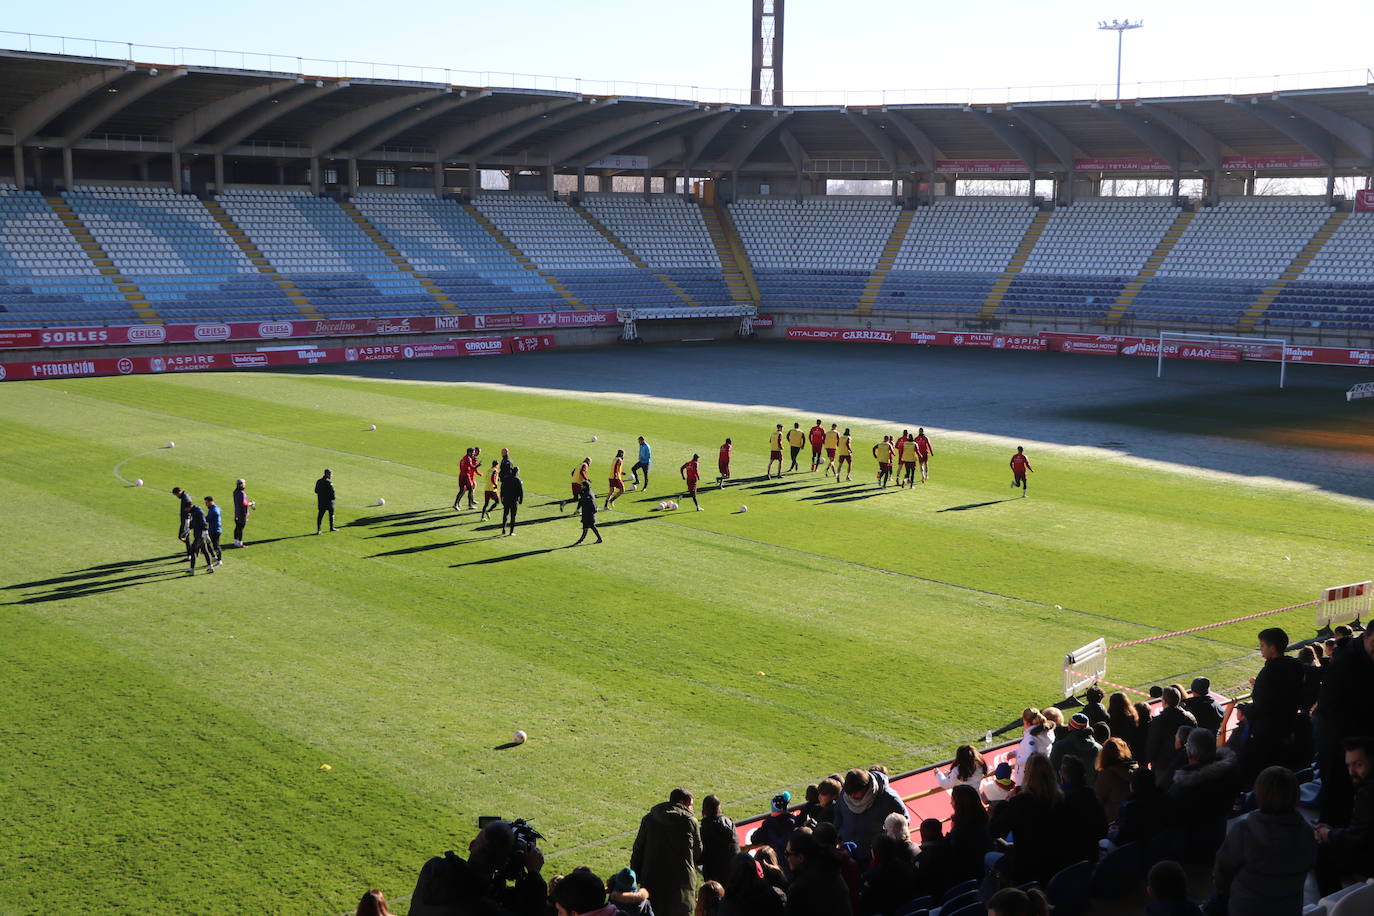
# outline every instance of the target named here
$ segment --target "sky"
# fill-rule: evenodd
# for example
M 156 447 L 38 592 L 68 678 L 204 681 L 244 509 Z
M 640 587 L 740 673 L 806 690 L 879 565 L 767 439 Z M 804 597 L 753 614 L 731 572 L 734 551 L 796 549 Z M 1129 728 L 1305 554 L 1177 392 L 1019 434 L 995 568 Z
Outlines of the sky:
M 1233 78 L 1321 72 L 1307 81 L 1312 85 L 1361 85 L 1374 61 L 1367 37 L 1374 33 L 1374 3 L 1369 0 L 1311 0 L 1301 4 L 1254 0 L 1239 7 L 1210 0 L 1139 0 L 1099 2 L 985 0 L 972 6 L 873 0 L 838 5 L 818 0 L 793 0 L 787 5 L 785 79 L 788 90 L 888 90 L 887 101 L 966 101 L 958 91 L 946 98 L 898 91 L 978 87 L 1043 87 L 1008 94 L 1020 98 L 1113 98 L 1118 36 L 1096 29 L 1099 19 L 1143 19 L 1144 28 L 1125 34 L 1122 96 L 1275 89 L 1274 81 Z M 70 0 L 60 5 L 12 4 L 2 23 L 7 30 L 152 45 L 259 52 L 332 61 L 340 59 L 451 68 L 454 83 L 477 85 L 537 85 L 526 78 L 502 78 L 505 73 L 542 74 L 582 78 L 584 92 L 606 91 L 605 81 L 616 81 L 616 93 L 715 99 L 709 89 L 748 87 L 751 0 L 696 0 L 691 4 L 610 0 L 584 5 L 558 0 L 526 0 L 515 7 L 464 0 L 447 4 L 418 0 L 400 6 L 343 0 L 324 6 L 248 0 L 204 5 Z M 867 101 L 866 95 L 791 97 L 793 104 Z M 142 61 L 175 63 L 172 53 L 142 47 L 134 55 Z M 0 45 L 25 48 L 28 38 L 0 33 Z M 301 65 L 306 72 L 332 75 L 329 64 Z M 57 50 L 51 40 L 33 39 L 34 50 Z M 1138 81 L 1175 84 L 1133 91 Z M 102 56 L 124 56 L 116 45 L 104 45 Z M 378 77 L 415 74 L 379 69 Z M 80 43 L 68 43 L 68 53 L 85 53 Z M 240 59 L 229 55 L 220 63 L 238 67 Z M 278 60 L 276 69 L 295 69 L 289 60 Z

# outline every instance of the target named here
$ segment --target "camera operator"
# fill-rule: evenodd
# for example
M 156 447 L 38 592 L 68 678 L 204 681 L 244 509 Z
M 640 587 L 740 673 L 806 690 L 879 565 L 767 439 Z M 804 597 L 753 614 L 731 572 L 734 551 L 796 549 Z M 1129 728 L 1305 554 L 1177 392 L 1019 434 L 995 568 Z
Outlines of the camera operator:
M 421 870 L 411 905 L 411 916 L 544 916 L 547 904 L 547 887 L 540 873 L 544 859 L 536 844 L 542 837 L 523 821 L 492 820 L 483 824 L 468 847 L 469 856 L 466 861 L 450 851 L 443 856 L 430 859 Z

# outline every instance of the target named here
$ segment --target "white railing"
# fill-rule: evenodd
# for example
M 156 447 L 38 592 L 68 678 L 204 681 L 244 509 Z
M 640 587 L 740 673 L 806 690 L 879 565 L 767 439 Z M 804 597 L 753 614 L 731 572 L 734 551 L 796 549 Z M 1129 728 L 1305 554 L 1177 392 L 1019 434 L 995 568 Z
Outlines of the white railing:
M 472 87 L 499 87 L 598 95 L 677 99 L 714 104 L 744 105 L 750 101 L 748 89 L 618 80 L 603 80 L 508 71 L 476 71 L 445 67 L 317 58 L 249 51 L 151 45 L 131 42 L 0 30 L 0 49 L 179 66 L 217 67 L 342 79 L 380 79 Z M 786 106 L 830 106 L 869 107 L 910 104 L 1004 104 L 1015 102 L 1112 99 L 1117 93 L 1114 82 L 1047 85 L 856 90 L 848 89 L 805 89 L 784 91 Z M 1374 85 L 1374 67 L 1301 73 L 1122 83 L 1121 96 L 1128 99 L 1207 95 L 1246 95 L 1291 90 Z

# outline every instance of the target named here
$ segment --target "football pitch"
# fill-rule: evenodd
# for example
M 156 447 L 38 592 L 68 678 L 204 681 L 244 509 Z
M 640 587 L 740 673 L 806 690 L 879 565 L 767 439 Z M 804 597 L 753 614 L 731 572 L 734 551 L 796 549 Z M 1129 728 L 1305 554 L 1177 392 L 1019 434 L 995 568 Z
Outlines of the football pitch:
M 783 410 L 764 388 L 713 402 L 711 384 L 670 390 L 616 380 L 616 391 L 522 379 L 539 358 L 434 365 L 403 379 L 311 372 L 140 377 L 12 384 L 0 389 L 0 652 L 6 669 L 0 768 L 0 881 L 15 912 L 228 912 L 264 895 L 285 913 L 349 912 L 368 886 L 404 902 L 426 857 L 466 846 L 479 815 L 529 818 L 546 837 L 547 876 L 587 863 L 604 875 L 626 864 L 638 817 L 676 784 L 719 796 L 737 819 L 764 810 L 768 796 L 851 766 L 883 763 L 894 773 L 950 757 L 954 747 L 1057 698 L 1061 655 L 1094 639 L 1129 640 L 1313 599 L 1321 587 L 1369 578 L 1370 504 L 1340 487 L 1292 486 L 1225 473 L 1214 460 L 1172 464 L 1044 435 L 1025 443 L 1034 466 L 1028 499 L 1009 488 L 1012 441 L 952 423 L 913 401 L 910 415 L 829 391 L 813 400 L 801 386 Z M 1126 649 L 1110 657 L 1110 679 L 1137 687 L 1209 673 L 1218 689 L 1241 688 L 1258 667 L 1253 635 L 1265 624 L 1310 637 L 1313 613 L 1307 609 Z M 237 476 L 257 503 L 242 550 L 228 550 L 217 574 L 185 576 L 172 485 L 227 506 Z M 570 547 L 582 529 L 560 506 L 573 466 L 589 455 L 598 495 L 616 447 L 632 458 L 638 434 L 654 446 L 649 491 L 627 492 L 600 520 L 606 544 Z M 816 420 L 851 426 L 857 453 L 852 483 L 802 472 L 762 480 L 772 425 Z M 486 467 L 505 445 L 521 469 L 527 498 L 514 539 L 470 511 L 452 513 L 457 458 L 476 444 Z M 927 486 L 876 489 L 871 445 L 924 424 L 936 449 Z M 730 370 L 730 348 L 665 348 L 632 357 L 707 374 Z M 676 469 L 695 452 L 702 456 L 704 512 L 656 510 L 682 492 Z M 335 473 L 341 531 L 315 536 L 313 483 L 325 466 Z M 732 437 L 736 483 L 714 488 L 716 449 Z M 892 354 L 848 351 L 844 358 L 886 374 Z M 1286 400 L 1285 437 L 1309 414 Z M 1246 424 L 1262 423 L 1263 403 L 1248 394 Z M 1201 396 L 1176 386 L 1170 412 Z M 948 381 L 969 391 L 985 383 L 972 373 Z M 526 745 L 503 748 L 517 728 L 530 734 Z M 613 365 L 619 352 L 577 356 Z

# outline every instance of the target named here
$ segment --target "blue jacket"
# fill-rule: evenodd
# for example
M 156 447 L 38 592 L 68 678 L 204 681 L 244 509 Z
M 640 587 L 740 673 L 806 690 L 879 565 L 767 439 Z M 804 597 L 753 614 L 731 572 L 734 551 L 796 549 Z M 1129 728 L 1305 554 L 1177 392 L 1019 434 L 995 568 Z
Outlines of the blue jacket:
M 641 463 L 647 464 L 651 462 L 651 449 L 648 443 L 645 442 L 639 445 L 638 456 Z
M 869 860 L 871 840 L 882 831 L 884 821 L 889 814 L 898 813 L 908 817 L 906 806 L 897 793 L 889 785 L 888 777 L 880 772 L 870 771 L 873 782 L 866 799 L 873 795 L 870 805 L 863 811 L 857 812 L 850 807 L 853 803 L 847 795 L 842 794 L 835 804 L 835 824 L 840 842 L 854 842 L 858 848 L 855 854 L 856 861 L 865 862 Z
M 206 522 L 209 534 L 220 534 L 222 530 L 221 511 L 217 504 L 212 504 L 205 512 Z

